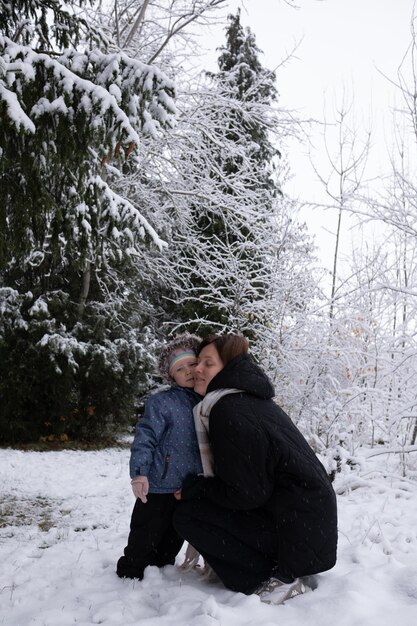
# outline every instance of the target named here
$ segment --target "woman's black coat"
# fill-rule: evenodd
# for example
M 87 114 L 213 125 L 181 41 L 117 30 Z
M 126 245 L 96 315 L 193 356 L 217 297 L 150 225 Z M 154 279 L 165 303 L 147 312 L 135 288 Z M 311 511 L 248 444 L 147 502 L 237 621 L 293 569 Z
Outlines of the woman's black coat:
M 215 477 L 204 479 L 204 497 L 227 509 L 244 510 L 262 509 L 267 513 L 276 529 L 278 540 L 278 551 L 276 558 L 281 574 L 292 577 L 305 576 L 330 569 L 336 562 L 337 532 L 337 514 L 335 493 L 324 468 L 302 435 L 284 411 L 272 400 L 274 390 L 268 378 L 248 355 L 241 355 L 232 360 L 212 380 L 206 392 L 224 388 L 239 388 L 244 393 L 224 395 L 211 409 L 209 424 L 209 433 L 214 462 Z

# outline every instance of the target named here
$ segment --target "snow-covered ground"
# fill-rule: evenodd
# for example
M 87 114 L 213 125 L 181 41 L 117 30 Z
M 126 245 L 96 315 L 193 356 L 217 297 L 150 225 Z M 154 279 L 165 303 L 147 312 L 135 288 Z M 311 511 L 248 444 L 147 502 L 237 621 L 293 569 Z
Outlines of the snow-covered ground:
M 115 564 L 125 545 L 133 500 L 128 475 L 129 450 L 125 448 L 99 451 L 26 452 L 8 449 L 0 450 L 0 623 L 9 626 L 55 626 L 104 624 L 114 626 L 136 624 L 151 626 L 264 626 L 281 624 L 287 626 L 415 626 L 417 622 L 417 482 L 401 478 L 389 465 L 393 463 L 393 454 L 368 458 L 364 451 L 360 472 L 340 475 L 336 482 L 339 505 L 339 556 L 336 568 L 319 576 L 319 587 L 280 606 L 263 605 L 257 596 L 247 596 L 227 590 L 218 583 L 205 582 L 195 573 L 184 573 L 173 566 L 164 569 L 148 568 L 143 582 L 117 579 Z

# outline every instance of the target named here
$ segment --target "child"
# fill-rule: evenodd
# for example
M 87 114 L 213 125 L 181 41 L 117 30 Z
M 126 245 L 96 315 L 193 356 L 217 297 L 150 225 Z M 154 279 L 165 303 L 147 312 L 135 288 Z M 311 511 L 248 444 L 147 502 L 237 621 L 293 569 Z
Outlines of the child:
M 196 350 L 200 341 L 195 335 L 183 334 L 168 343 L 162 350 L 159 362 L 159 372 L 164 381 L 171 384 L 171 388 L 152 395 L 146 400 L 144 415 L 137 423 L 134 441 L 131 448 L 130 471 L 132 488 L 136 501 L 132 514 L 128 542 L 117 564 L 117 576 L 142 579 L 147 565 L 161 566 L 174 563 L 183 541 L 172 525 L 173 514 L 178 503 L 173 494 L 182 486 L 183 480 L 187 474 L 200 474 L 202 470 L 201 459 L 194 425 L 193 408 L 202 398 L 194 392 L 194 369 L 197 363 Z

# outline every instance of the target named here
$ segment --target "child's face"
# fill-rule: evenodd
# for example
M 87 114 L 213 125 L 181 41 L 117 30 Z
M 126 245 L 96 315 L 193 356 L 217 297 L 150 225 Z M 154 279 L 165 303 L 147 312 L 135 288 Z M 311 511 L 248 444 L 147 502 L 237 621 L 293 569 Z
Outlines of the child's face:
M 197 361 L 195 357 L 188 357 L 183 359 L 182 359 L 175 364 L 170 372 L 170 374 L 175 381 L 177 385 L 187 388 L 194 388 L 194 371 L 197 364 Z

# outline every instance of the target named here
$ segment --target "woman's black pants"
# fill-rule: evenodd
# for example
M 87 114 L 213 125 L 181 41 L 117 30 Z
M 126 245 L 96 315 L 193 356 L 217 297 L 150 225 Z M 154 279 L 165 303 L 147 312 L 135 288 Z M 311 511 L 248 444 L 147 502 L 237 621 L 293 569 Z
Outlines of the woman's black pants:
M 175 530 L 173 524 L 173 515 L 179 503 L 172 494 L 148 494 L 146 504 L 137 498 L 131 517 L 130 530 L 127 545 L 124 550 L 124 556 L 120 557 L 117 564 L 117 573 L 119 577 L 135 578 L 142 579 L 145 567 L 152 565 L 160 567 L 175 563 L 175 558 L 182 546 L 183 540 Z
M 180 503 L 174 515 L 174 526 L 179 534 L 196 548 L 214 570 L 225 586 L 232 590 L 250 594 L 272 575 L 280 577 L 277 568 L 276 556 L 278 552 L 278 537 L 273 521 L 266 512 L 258 509 L 250 511 L 237 511 L 225 509 L 214 504 L 207 500 L 202 499 Z

